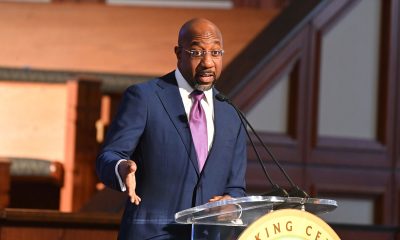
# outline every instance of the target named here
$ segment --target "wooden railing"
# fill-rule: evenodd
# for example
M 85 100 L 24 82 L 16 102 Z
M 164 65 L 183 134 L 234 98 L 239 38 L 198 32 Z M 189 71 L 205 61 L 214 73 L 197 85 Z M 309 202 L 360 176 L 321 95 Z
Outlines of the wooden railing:
M 0 240 L 14 240 L 18 239 L 41 240 L 86 240 L 91 239 L 102 240 L 117 239 L 120 218 L 120 214 L 100 213 L 65 213 L 57 211 L 45 210 L 19 209 L 2 209 L 0 212 Z

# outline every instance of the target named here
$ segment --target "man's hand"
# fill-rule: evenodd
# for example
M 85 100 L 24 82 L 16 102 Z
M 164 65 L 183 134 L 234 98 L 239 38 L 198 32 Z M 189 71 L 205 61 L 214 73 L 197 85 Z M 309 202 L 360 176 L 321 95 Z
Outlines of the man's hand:
M 214 202 L 222 200 L 226 200 L 231 199 L 233 198 L 229 195 L 225 195 L 223 196 L 212 196 L 214 197 L 210 199 L 209 202 Z
M 129 195 L 130 199 L 131 202 L 137 205 L 139 205 L 141 198 L 137 195 L 136 194 L 136 180 L 135 173 L 137 169 L 137 166 L 135 162 L 131 160 L 127 160 L 125 161 L 121 161 L 121 162 L 118 167 L 118 171 L 121 177 L 121 178 L 126 186 L 128 195 Z
M 217 221 L 222 222 L 230 222 L 238 218 L 239 215 L 240 217 L 240 212 L 238 209 L 237 204 L 228 204 L 226 205 L 221 206 L 214 208 L 213 209 L 218 213 L 217 217 Z M 223 196 L 212 196 L 214 197 L 210 199 L 209 202 L 214 202 L 223 200 L 234 199 L 229 195 L 225 195 Z

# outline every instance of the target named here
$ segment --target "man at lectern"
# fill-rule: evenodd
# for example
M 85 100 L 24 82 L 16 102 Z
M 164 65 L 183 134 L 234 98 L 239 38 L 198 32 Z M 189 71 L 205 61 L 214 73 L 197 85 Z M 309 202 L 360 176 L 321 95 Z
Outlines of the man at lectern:
M 125 93 L 119 110 L 109 129 L 104 145 L 97 159 L 96 168 L 98 176 L 107 186 L 120 191 L 126 191 L 129 197 L 121 223 L 119 239 L 123 240 L 164 239 L 190 239 L 190 227 L 174 223 L 174 213 L 209 202 L 232 197 L 241 197 L 245 195 L 246 148 L 245 131 L 236 112 L 228 103 L 219 101 L 214 96 L 219 92 L 213 87 L 221 73 L 223 53 L 223 42 L 221 32 L 215 24 L 205 19 L 192 19 L 184 24 L 179 31 L 178 43 L 174 50 L 177 58 L 177 68 L 164 76 L 128 88 Z

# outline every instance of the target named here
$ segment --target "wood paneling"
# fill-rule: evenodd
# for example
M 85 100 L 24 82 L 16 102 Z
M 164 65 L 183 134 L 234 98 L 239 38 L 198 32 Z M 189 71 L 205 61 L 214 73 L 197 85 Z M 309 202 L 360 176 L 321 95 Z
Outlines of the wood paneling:
M 64 186 L 61 193 L 61 204 L 60 209 L 63 211 L 78 211 L 90 198 L 95 193 L 96 189 L 97 178 L 94 170 L 95 160 L 98 150 L 98 145 L 96 135 L 96 121 L 100 119 L 100 105 L 101 99 L 100 82 L 95 79 L 83 79 L 72 80 L 67 82 L 68 91 L 67 128 L 66 145 L 64 166 L 65 172 L 65 177 Z
M 67 240 L 86 239 L 117 239 L 119 224 L 120 214 L 82 213 L 62 213 L 57 211 L 53 211 L 18 209 L 5 209 L 0 211 L 0 240 L 28 239 L 33 240 L 44 240 L 63 239 Z
M 46 240 L 63 239 L 68 240 L 89 239 L 104 240 L 117 239 L 118 231 L 116 230 L 111 230 L 91 229 L 93 228 L 86 229 L 65 228 L 35 227 L 13 226 L 3 226 L 1 230 L 0 237 L 1 240 L 29 239 L 30 240 Z
M 312 78 L 310 101 L 312 105 L 308 121 L 311 131 L 309 141 L 309 163 L 332 168 L 336 165 L 337 170 L 330 170 L 331 174 L 322 175 L 316 179 L 311 178 L 319 171 L 312 170 L 307 176 L 311 177 L 310 182 L 314 186 L 326 181 L 339 192 L 340 188 L 333 176 L 343 181 L 348 189 L 347 192 L 352 192 L 356 194 L 367 194 L 374 189 L 379 192 L 381 205 L 376 204 L 376 223 L 385 224 L 391 224 L 393 219 L 393 202 L 394 198 L 393 173 L 392 169 L 394 156 L 393 152 L 394 140 L 394 118 L 396 102 L 394 98 L 396 89 L 395 84 L 398 80 L 390 67 L 397 64 L 387 49 L 399 49 L 393 42 L 393 35 L 398 35 L 393 15 L 393 5 L 395 1 L 384 1 L 382 11 L 382 27 L 380 56 L 379 83 L 379 93 L 378 114 L 377 139 L 373 141 L 358 139 L 345 139 L 329 137 L 317 137 L 317 114 L 320 64 L 321 42 L 325 33 L 339 22 L 345 14 L 351 14 L 351 10 L 359 1 L 334 1 L 317 16 L 313 22 L 315 32 L 312 47 Z M 369 167 L 381 168 L 379 177 L 373 177 L 375 170 Z M 355 184 L 354 180 L 361 176 L 366 176 L 362 182 Z M 345 171 L 354 171 L 346 178 Z M 330 181 L 328 176 L 332 176 Z
M 308 187 L 316 196 L 323 195 L 343 197 L 350 197 L 371 198 L 375 200 L 374 209 L 374 223 L 379 224 L 391 224 L 392 198 L 393 189 L 392 178 L 392 173 L 389 169 L 385 170 L 381 169 L 377 170 L 361 169 L 337 166 L 334 168 L 322 165 L 317 166 L 311 166 L 307 167 L 306 175 L 308 182 Z
M 321 48 L 324 35 L 334 27 L 362 1 L 336 0 L 334 1 L 321 1 L 317 4 L 312 1 L 302 2 L 303 6 L 297 6 L 297 13 L 287 14 L 293 19 L 286 19 L 285 15 L 296 5 L 295 1 L 272 23 L 224 70 L 219 87 L 245 112 L 252 108 L 262 96 L 268 93 L 282 74 L 290 73 L 291 91 L 289 129 L 287 134 L 260 133 L 263 139 L 293 176 L 297 183 L 314 195 L 322 193 L 330 193 L 334 196 L 353 196 L 375 198 L 375 223 L 391 225 L 399 223 L 400 219 L 400 112 L 400 61 L 399 4 L 397 0 L 382 1 L 379 66 L 378 84 L 377 138 L 372 140 L 323 136 L 317 136 L 318 122 L 319 81 L 321 62 Z M 249 147 L 248 185 L 251 190 L 263 191 L 267 185 L 265 178 L 255 160 L 255 156 Z M 344 239 L 363 239 L 363 233 L 343 230 Z M 391 233 L 381 233 L 377 231 L 364 239 L 384 239 L 395 236 Z M 266 161 L 278 183 L 287 186 L 281 179 L 282 175 L 277 173 L 270 160 Z M 296 22 L 297 17 L 303 19 Z M 256 149 L 262 149 L 258 144 Z
M 311 73 L 312 84 L 310 90 L 310 96 L 312 104 L 309 119 L 309 123 L 311 131 L 311 135 L 309 140 L 310 148 L 310 162 L 326 162 L 330 164 L 342 164 L 364 166 L 390 166 L 390 161 L 387 155 L 387 147 L 381 146 L 378 138 L 376 141 L 359 140 L 355 139 L 323 138 L 317 136 L 318 122 L 318 110 L 320 67 L 321 48 L 324 35 L 327 32 L 339 22 L 341 18 L 348 14 L 352 8 L 356 5 L 358 1 L 334 1 L 317 16 L 312 23 L 314 26 L 314 38 L 312 46 L 312 56 L 313 61 Z M 379 81 L 381 87 L 384 80 Z M 380 105 L 378 110 L 382 109 Z M 366 157 L 369 161 L 365 161 Z M 372 148 L 376 151 L 371 151 Z M 381 114 L 377 114 L 379 117 Z
M 57 211 L 60 207 L 60 190 L 64 182 L 64 173 L 63 164 L 53 161 L 53 162 L 35 159 L 23 159 L 9 158 L 11 165 L 11 172 L 9 177 L 11 182 L 10 189 L 10 203 L 8 207 L 13 208 L 53 209 Z M 34 165 L 42 161 L 41 169 Z M 31 192 L 34 188 L 34 194 Z
M 235 96 L 242 91 L 242 87 L 248 85 L 248 82 L 252 80 L 255 75 L 258 75 L 259 71 L 266 67 L 274 56 L 282 50 L 285 46 L 297 33 L 303 29 L 302 26 L 312 17 L 311 13 L 326 5 L 328 1 L 310 0 L 306 1 L 295 1 L 282 11 L 282 14 L 279 15 L 267 26 L 237 55 L 224 70 L 220 80 L 217 85 L 220 90 L 230 96 Z
M 292 1 L 288 0 L 233 0 L 234 6 L 237 7 L 244 7 L 249 8 L 249 7 L 253 8 L 262 9 L 280 9 L 286 7 Z
M 0 140 L 0 156 L 9 157 L 32 158 L 63 162 L 64 158 L 65 132 L 64 128 L 66 121 L 66 85 L 61 83 L 37 82 L 23 81 L 25 82 L 16 82 L 11 78 L 4 77 L 0 82 L 0 117 L 0 127 L 1 131 Z
M 183 23 L 195 17 L 204 17 L 216 23 L 224 35 L 224 45 L 225 51 L 224 62 L 229 63 L 258 33 L 267 24 L 280 12 L 276 9 L 249 9 L 239 8 L 227 9 L 191 8 L 120 6 L 104 4 L 74 3 L 82 0 L 65 0 L 66 3 L 37 4 L 37 3 L 0 2 L 0 45 L 5 46 L 0 57 L 0 66 L 17 67 L 25 70 L 30 69 L 39 69 L 118 73 L 124 73 L 148 76 L 160 76 L 176 68 L 176 57 L 174 53 L 174 47 L 177 43 L 178 32 Z M 86 0 L 90 3 L 103 0 Z
M 395 175 L 395 183 L 394 204 L 393 204 L 395 215 L 393 220 L 396 225 L 399 225 L 400 221 L 400 165 L 400 95 L 398 90 L 395 95 L 395 104 L 396 113 L 394 116 L 394 139 L 393 154 L 395 157 L 394 163 Z M 393 34 L 393 43 L 396 43 L 395 48 L 398 51 L 393 51 L 393 58 L 395 58 L 394 68 L 398 70 L 393 72 L 396 80 L 395 90 L 400 87 L 400 52 L 400 46 L 399 42 L 400 38 L 400 29 L 399 31 L 400 23 L 400 5 L 398 1 L 391 1 L 392 8 L 391 13 L 392 25 L 394 29 L 397 29 L 397 32 Z M 398 234 L 396 239 L 400 239 L 400 234 Z
M 232 101 L 237 103 L 238 107 L 247 112 L 264 94 L 268 94 L 269 91 L 280 77 L 285 74 L 289 75 L 289 89 L 290 94 L 288 110 L 288 132 L 284 134 L 278 134 L 264 133 L 260 134 L 263 140 L 270 145 L 272 151 L 277 153 L 281 161 L 295 162 L 299 163 L 303 161 L 300 149 L 302 148 L 300 139 L 304 138 L 304 105 L 305 95 L 300 93 L 305 91 L 306 82 L 305 81 L 305 75 L 306 67 L 305 62 L 307 51 L 304 47 L 308 29 L 299 33 L 290 41 L 282 52 L 276 56 L 270 64 L 255 75 L 250 83 L 243 87 L 241 91 L 234 95 Z M 250 150 L 250 159 L 254 159 L 252 154 Z M 257 149 L 261 149 L 261 145 L 257 144 Z
M 6 159 L 0 158 L 0 209 L 6 208 L 9 204 L 9 200 L 10 180 L 10 164 L 8 160 Z
M 358 226 L 334 224 L 333 223 L 332 227 L 340 237 L 343 240 L 353 240 L 357 239 L 368 240 L 393 240 L 398 239 L 398 229 L 394 227 L 389 227 L 367 226 Z

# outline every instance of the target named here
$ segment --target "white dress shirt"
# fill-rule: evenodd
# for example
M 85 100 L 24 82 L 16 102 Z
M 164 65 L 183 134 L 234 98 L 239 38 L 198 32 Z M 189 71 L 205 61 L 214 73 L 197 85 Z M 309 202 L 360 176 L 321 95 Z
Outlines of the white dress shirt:
M 210 90 L 204 91 L 205 96 L 200 102 L 202 107 L 205 112 L 207 125 L 208 147 L 208 151 L 210 151 L 212 145 L 214 134 L 214 119 L 213 92 L 211 88 Z M 185 110 L 188 120 L 190 115 L 190 111 L 193 104 L 193 99 L 189 96 L 194 90 L 188 83 L 184 78 L 178 69 L 176 69 L 175 74 L 177 81 L 179 90 Z
M 208 147 L 208 151 L 210 151 L 213 142 L 214 134 L 214 113 L 213 90 L 211 89 L 204 92 L 205 96 L 200 103 L 203 108 L 205 112 L 207 125 Z M 193 100 L 190 96 L 191 92 L 195 90 L 187 82 L 184 78 L 178 68 L 175 71 L 175 76 L 181 97 L 187 117 L 189 120 L 190 112 L 191 108 L 193 104 Z M 115 167 L 115 172 L 122 192 L 126 191 L 126 187 L 118 171 L 118 167 L 121 161 L 127 161 L 124 159 L 120 159 L 117 163 Z

